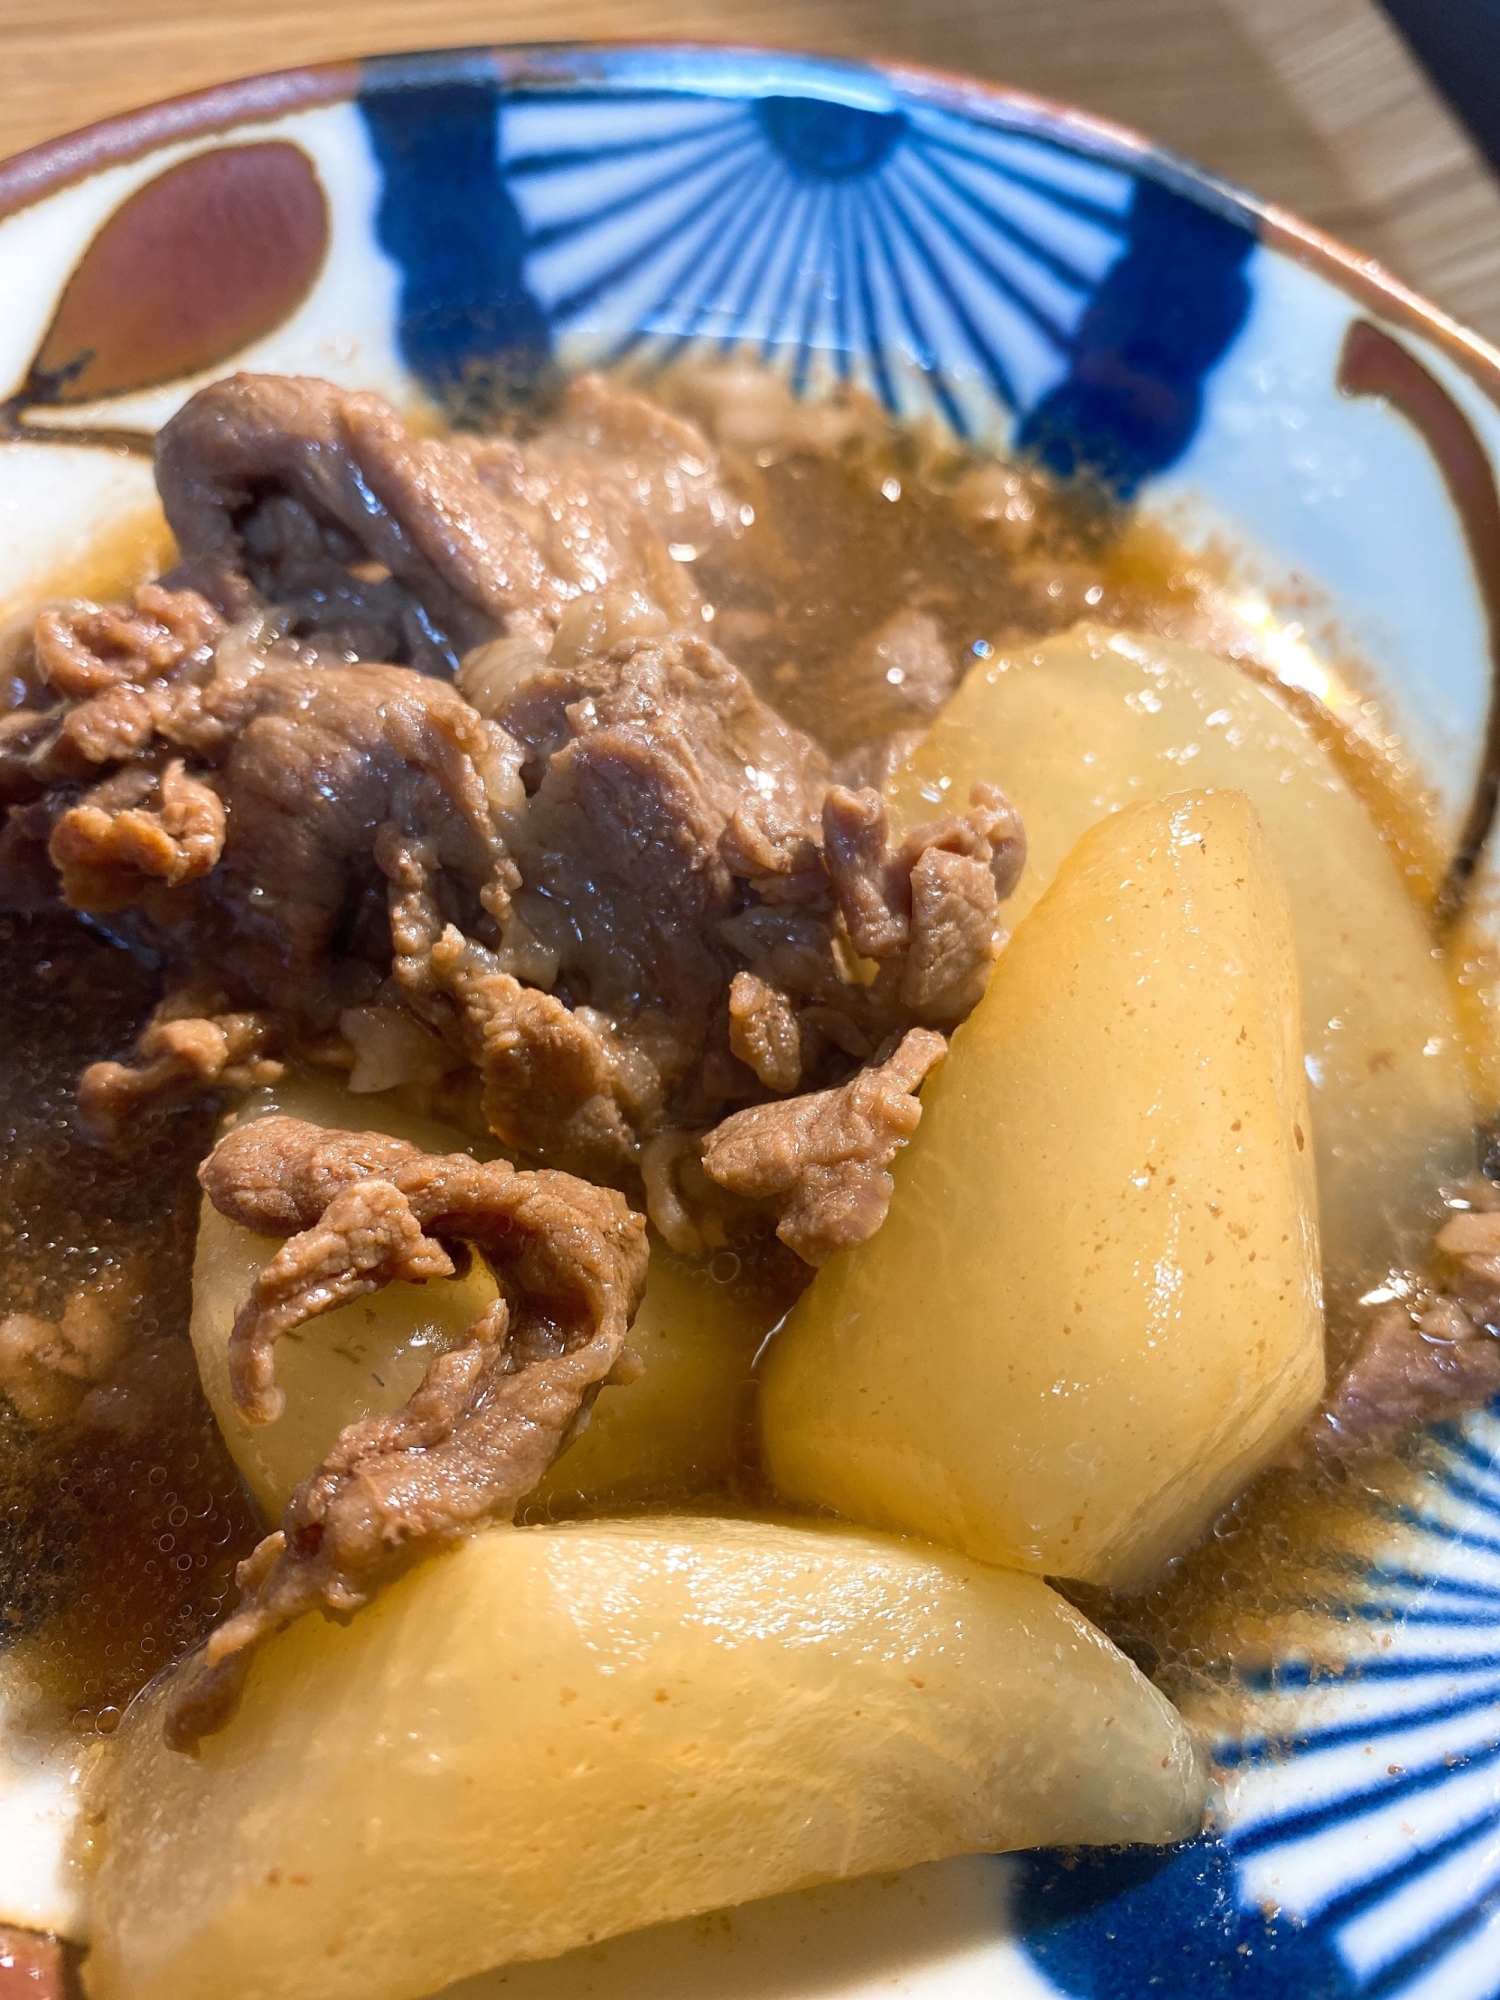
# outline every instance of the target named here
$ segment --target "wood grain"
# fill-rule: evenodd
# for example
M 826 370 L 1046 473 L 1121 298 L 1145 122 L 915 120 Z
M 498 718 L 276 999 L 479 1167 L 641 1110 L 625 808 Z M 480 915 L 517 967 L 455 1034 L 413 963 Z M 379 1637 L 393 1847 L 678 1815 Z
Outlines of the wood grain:
M 510 40 L 665 38 L 748 41 L 915 62 L 976 74 L 1079 104 L 1134 127 L 1366 249 L 1478 328 L 1500 339 L 1500 189 L 1370 0 L 316 0 L 46 0 L 0 0 L 0 151 L 14 151 L 120 109 L 258 70 L 365 53 Z

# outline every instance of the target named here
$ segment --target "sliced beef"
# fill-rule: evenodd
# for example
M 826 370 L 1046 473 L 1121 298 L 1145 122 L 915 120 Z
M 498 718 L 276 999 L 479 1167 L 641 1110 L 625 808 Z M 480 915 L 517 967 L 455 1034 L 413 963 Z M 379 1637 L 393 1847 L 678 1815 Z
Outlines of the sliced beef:
M 1025 842 L 1020 820 L 996 787 L 981 784 L 972 787 L 970 812 L 914 827 L 893 852 L 889 847 L 884 803 L 879 792 L 830 788 L 822 812 L 828 871 L 851 942 L 858 952 L 895 974 L 897 1004 L 913 1018 L 934 1024 L 956 1025 L 977 1002 L 1000 944 L 999 903 L 1011 892 L 1024 866 Z
M 290 1499 L 281 1526 L 241 1568 L 242 1604 L 209 1639 L 201 1667 L 177 1695 L 168 1718 L 169 1739 L 184 1749 L 227 1719 L 253 1645 L 309 1608 L 351 1613 L 410 1557 L 510 1515 L 540 1479 L 606 1380 L 631 1380 L 640 1368 L 624 1341 L 645 1285 L 646 1228 L 620 1195 L 552 1171 L 520 1172 L 502 1160 L 482 1165 L 466 1155 L 436 1156 L 382 1135 L 338 1133 L 279 1116 L 232 1131 L 203 1165 L 202 1184 L 218 1211 L 253 1228 L 295 1229 L 259 1276 L 236 1321 L 230 1347 L 232 1391 L 247 1421 L 270 1421 L 282 1406 L 274 1381 L 274 1341 L 310 1319 L 398 1277 L 425 1278 L 453 1272 L 452 1246 L 474 1244 L 489 1258 L 503 1293 L 456 1348 L 439 1357 L 402 1410 L 351 1425 Z
M 84 1078 L 83 1104 L 102 1131 L 159 1094 L 210 1082 L 269 1050 L 265 1012 L 280 1013 L 294 1038 L 300 1023 L 328 1032 L 346 1007 L 371 998 L 391 962 L 386 883 L 375 856 L 381 830 L 425 843 L 447 913 L 480 930 L 504 913 L 516 878 L 496 824 L 496 804 L 520 800 L 513 745 L 451 688 L 403 667 L 317 665 L 279 642 L 259 644 L 236 628 L 208 658 L 176 662 L 154 680 L 108 684 L 84 700 L 59 704 L 50 724 L 55 743 L 89 746 L 80 760 L 92 785 L 56 778 L 51 791 L 27 808 L 28 822 L 45 816 L 47 850 L 71 905 L 99 915 L 135 905 L 149 917 L 195 1004 L 176 994 L 141 1044 L 142 1069 L 99 1066 Z M 137 703 L 128 730 L 119 725 L 125 696 Z
M 199 391 L 161 431 L 156 448 L 157 485 L 182 558 L 175 580 L 190 584 L 232 616 L 261 601 L 286 604 L 302 629 L 380 659 L 448 660 L 510 622 L 550 631 L 564 602 L 538 551 L 512 512 L 481 483 L 467 457 L 437 440 L 412 437 L 382 398 L 315 380 L 241 374 Z
M 459 440 L 485 485 L 513 508 L 572 601 L 622 585 L 636 585 L 675 622 L 696 618 L 699 600 L 689 566 L 707 547 L 740 532 L 740 504 L 724 483 L 717 453 L 697 425 L 594 373 L 569 383 L 555 422 L 521 446 L 495 440 Z
M 629 640 L 605 656 L 543 666 L 514 689 L 494 717 L 522 747 L 529 794 L 524 809 L 506 822 L 507 843 L 522 880 L 497 962 L 567 997 L 572 1007 L 606 1015 L 644 1074 L 645 1105 L 678 1121 L 703 1120 L 726 1095 L 723 1079 L 703 1071 L 717 1053 L 722 1071 L 727 1054 L 726 995 L 733 967 L 717 929 L 746 899 L 720 844 L 746 797 L 769 801 L 800 826 L 813 828 L 828 769 L 816 745 L 783 723 L 723 656 L 702 640 Z
M 146 1108 L 188 1102 L 217 1087 L 242 1090 L 279 1081 L 285 1068 L 277 1054 L 285 1039 L 283 1026 L 275 1016 L 251 1011 L 229 1011 L 219 1002 L 184 989 L 162 1004 L 137 1042 L 133 1065 L 107 1059 L 88 1065 L 80 1078 L 77 1101 L 82 1124 L 96 1138 L 107 1142 L 120 1137 Z
M 225 804 L 212 786 L 187 774 L 183 759 L 170 759 L 158 770 L 147 764 L 130 765 L 92 788 L 85 802 L 66 808 L 49 837 L 49 855 L 58 871 L 63 896 L 74 908 L 102 913 L 131 905 L 150 881 L 173 887 L 207 873 L 222 857 L 226 832 Z
M 28 1422 L 46 1427 L 73 1420 L 92 1386 L 106 1380 L 131 1344 L 130 1317 L 139 1295 L 140 1271 L 128 1268 L 111 1271 L 104 1279 L 71 1293 L 58 1320 L 52 1321 L 23 1311 L 0 1318 L 0 1392 Z
M 526 806 L 504 820 L 507 847 L 521 878 L 498 952 L 486 953 L 438 929 L 436 914 L 409 903 L 414 949 L 398 959 L 398 975 L 415 999 L 462 985 L 466 1015 L 481 1024 L 472 1056 L 484 1074 L 491 1127 L 515 1145 L 596 1173 L 636 1160 L 640 1141 L 664 1131 L 704 1130 L 734 1098 L 793 1091 L 831 1065 L 837 1071 L 913 1020 L 952 1026 L 977 1000 L 999 942 L 998 903 L 1018 875 L 1023 845 L 1016 817 L 992 789 L 979 792 L 970 814 L 921 827 L 890 854 L 880 797 L 832 789 L 823 753 L 774 714 L 730 661 L 698 638 L 625 638 L 604 655 L 510 663 L 490 713 L 521 747 Z M 555 1054 L 537 1071 L 531 1049 L 577 1048 L 566 1079 Z M 523 979 L 567 1006 L 548 1018 Z M 864 978 L 844 945 L 878 961 L 874 981 Z
M 1408 1298 L 1384 1305 L 1366 1326 L 1294 1454 L 1300 1459 L 1343 1458 L 1389 1448 L 1418 1424 L 1484 1404 L 1500 1391 L 1500 1190 L 1477 1178 L 1461 1196 L 1473 1205 L 1454 1214 L 1438 1233 L 1434 1244 L 1446 1269 L 1446 1282 L 1432 1285 L 1412 1276 Z
M 199 594 L 149 583 L 138 588 L 132 606 L 110 605 L 99 607 L 82 601 L 42 610 L 33 624 L 33 641 L 37 665 L 46 686 L 59 696 L 82 699 L 122 684 L 158 680 L 176 674 L 187 664 L 206 661 L 223 630 L 223 620 Z
M 840 669 L 841 701 L 840 736 L 852 743 L 877 743 L 929 725 L 956 685 L 957 668 L 936 618 L 929 611 L 909 606 L 894 613 L 855 645 Z
M 766 1089 L 781 1096 L 794 1089 L 802 1074 L 804 1058 L 801 1024 L 789 996 L 748 971 L 736 972 L 729 991 L 730 1048 L 754 1073 Z
M 42 609 L 33 622 L 31 640 L 19 663 L 29 700 L 0 720 L 0 809 L 36 800 L 58 784 L 95 779 L 102 767 L 139 758 L 157 739 L 185 750 L 201 747 L 192 725 L 200 704 L 199 688 L 215 671 L 215 652 L 226 626 L 214 608 L 196 592 L 146 584 L 136 591 L 133 605 L 98 606 L 81 599 Z
M 716 1183 L 747 1199 L 772 1201 L 778 1214 L 777 1233 L 806 1263 L 820 1265 L 836 1252 L 868 1239 L 885 1219 L 894 1186 L 888 1168 L 898 1149 L 910 1138 L 921 1118 L 917 1087 L 947 1051 L 942 1035 L 914 1028 L 884 1062 L 865 1069 L 839 1088 L 745 1109 L 723 1122 L 709 1137 L 702 1155 L 702 1168 Z
M 662 1227 L 687 1241 L 684 1203 L 721 1201 L 729 1181 L 695 1173 L 721 1119 L 760 1100 L 841 1089 L 859 1064 L 915 1026 L 946 1031 L 975 1004 L 1002 936 L 997 915 L 1025 851 L 1017 820 L 998 793 L 978 787 L 968 810 L 889 841 L 880 793 L 835 786 L 825 754 L 704 637 L 689 559 L 740 518 L 701 432 L 639 396 L 589 377 L 571 387 L 555 424 L 529 441 L 416 438 L 378 399 L 315 382 L 241 376 L 202 391 L 161 434 L 157 476 L 184 558 L 172 591 L 149 585 L 132 607 L 65 606 L 38 617 L 0 757 L 0 795 L 13 803 L 1 856 L 13 898 L 34 904 L 44 855 L 68 903 L 137 933 L 165 955 L 174 984 L 131 1064 L 95 1064 L 80 1087 L 85 1118 L 106 1138 L 142 1106 L 263 1077 L 298 1052 L 343 1063 L 366 1088 L 477 1071 L 487 1124 L 511 1148 L 548 1167 L 633 1186 L 645 1174 Z M 915 612 L 874 637 L 871 656 L 904 713 L 929 710 L 949 677 L 935 626 Z M 411 666 L 346 656 L 375 646 L 428 666 L 417 640 L 441 632 L 450 650 L 479 636 L 452 686 Z M 840 1145 L 822 1114 L 776 1127 L 826 1149 Z M 839 1240 L 884 1203 L 848 1196 Z M 786 1240 L 816 1247 L 825 1225 L 791 1219 Z M 872 1072 L 849 1101 L 885 1101 Z
M 1500 1338 L 1488 1328 L 1477 1326 L 1455 1302 L 1445 1300 L 1428 1303 L 1415 1317 L 1405 1304 L 1389 1305 L 1367 1326 L 1333 1392 L 1316 1417 L 1300 1455 L 1340 1459 L 1390 1447 L 1419 1424 L 1483 1404 L 1500 1391 Z
M 295 630 L 338 652 L 450 675 L 465 651 L 500 632 L 548 642 L 569 602 L 623 580 L 641 581 L 673 617 L 692 614 L 697 596 L 672 550 L 738 528 L 738 512 L 720 483 L 715 453 L 695 426 L 593 376 L 570 385 L 557 423 L 528 444 L 415 436 L 378 396 L 303 378 L 239 375 L 201 390 L 163 429 L 157 447 L 157 485 L 183 557 L 176 575 L 232 616 L 264 602 L 285 607 Z

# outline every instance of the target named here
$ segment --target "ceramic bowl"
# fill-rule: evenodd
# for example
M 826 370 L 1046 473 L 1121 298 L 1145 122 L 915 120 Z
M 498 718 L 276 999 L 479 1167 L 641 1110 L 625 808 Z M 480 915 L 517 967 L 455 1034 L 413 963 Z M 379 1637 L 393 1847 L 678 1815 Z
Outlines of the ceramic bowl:
M 0 608 L 24 605 L 117 525 L 149 514 L 151 434 L 197 386 L 234 368 L 312 373 L 460 415 L 501 382 L 541 369 L 749 352 L 813 398 L 846 381 L 986 447 L 1026 449 L 1063 473 L 1085 467 L 1198 548 L 1231 550 L 1239 612 L 1284 677 L 1329 700 L 1371 697 L 1435 793 L 1448 868 L 1446 911 L 1489 894 L 1484 846 L 1495 804 L 1495 648 L 1500 629 L 1500 357 L 1356 255 L 1126 132 L 1066 109 L 957 78 L 747 49 L 601 46 L 479 50 L 289 71 L 155 106 L 0 165 Z M 1482 2000 L 1500 1985 L 1500 1426 L 1487 1412 L 1433 1434 L 1420 1477 L 1361 1497 L 1330 1588 L 1271 1617 L 1254 1667 L 1197 1709 L 1221 1768 L 1216 1831 L 1184 1849 L 967 1861 L 754 1907 L 470 1984 L 463 1993 L 532 2000 L 904 1993 L 930 2000 L 1214 1994 L 1233 2000 Z M 21 1869 L 0 1897 L 0 1920 L 67 1922 Z M 14 1855 L 39 1834 L 26 1796 L 0 1800 L 0 1839 Z

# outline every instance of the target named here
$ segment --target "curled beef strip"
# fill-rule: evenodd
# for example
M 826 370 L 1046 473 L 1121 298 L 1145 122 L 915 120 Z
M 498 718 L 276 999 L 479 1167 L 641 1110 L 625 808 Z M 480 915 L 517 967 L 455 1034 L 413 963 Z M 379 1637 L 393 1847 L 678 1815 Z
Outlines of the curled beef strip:
M 156 451 L 157 486 L 182 557 L 177 575 L 232 615 L 268 599 L 291 605 L 305 626 L 385 654 L 456 654 L 514 620 L 539 631 L 554 626 L 564 601 L 534 545 L 510 510 L 481 483 L 465 456 L 434 440 L 413 438 L 381 397 L 310 379 L 240 374 L 202 390 L 161 430 Z
M 206 874 L 222 856 L 226 832 L 225 808 L 216 790 L 198 778 L 187 776 L 182 759 L 173 759 L 159 771 L 140 765 L 128 767 L 93 787 L 85 802 L 65 809 L 49 837 L 49 856 L 59 872 L 63 897 L 75 908 L 103 913 L 130 905 L 146 882 L 159 881 L 170 887 Z
M 702 1158 L 703 1171 L 727 1190 L 750 1199 L 774 1201 L 778 1212 L 777 1234 L 808 1264 L 820 1265 L 837 1251 L 865 1241 L 885 1219 L 895 1184 L 887 1170 L 897 1150 L 911 1137 L 922 1115 L 915 1091 L 946 1052 L 944 1037 L 929 1030 L 913 1028 L 884 1062 L 864 1069 L 842 1087 L 748 1108 L 726 1119 L 707 1139 Z
M 158 723 L 192 705 L 191 689 L 212 673 L 216 647 L 226 628 L 212 605 L 195 592 L 147 584 L 136 590 L 133 607 L 74 601 L 42 609 L 33 622 L 30 648 L 18 662 L 27 702 L 0 719 L 0 809 L 29 803 L 59 784 L 95 779 L 104 765 L 138 758 L 153 745 Z M 178 749 L 197 747 L 178 721 Z
M 242 1604 L 209 1638 L 200 1668 L 175 1696 L 167 1721 L 169 1742 L 186 1749 L 228 1719 L 253 1646 L 308 1609 L 352 1613 L 416 1552 L 456 1540 L 488 1521 L 508 1519 L 569 1439 L 603 1383 L 634 1379 L 640 1365 L 624 1342 L 643 1290 L 648 1256 L 644 1221 L 615 1193 L 548 1170 L 525 1172 L 461 1155 L 437 1156 L 379 1134 L 337 1132 L 276 1116 L 229 1132 L 204 1164 L 199 1177 L 217 1210 L 248 1228 L 288 1234 L 237 1316 L 229 1350 L 235 1403 L 250 1422 L 272 1421 L 282 1406 L 274 1382 L 274 1343 L 283 1334 L 394 1279 L 452 1274 L 454 1245 L 477 1244 L 495 1268 L 503 1293 L 458 1346 L 436 1360 L 402 1410 L 350 1425 L 289 1501 L 281 1525 L 241 1567 Z
M 1018 882 L 1025 860 L 1025 838 L 1018 815 L 995 786 L 976 784 L 971 791 L 971 811 L 913 828 L 893 853 L 889 850 L 884 802 L 877 791 L 831 788 L 822 809 L 827 869 L 855 950 L 897 974 L 898 1005 L 918 1021 L 953 1024 L 965 1017 L 981 995 L 1000 942 L 998 906 Z
M 216 1087 L 242 1090 L 279 1081 L 285 1067 L 275 1052 L 281 1044 L 281 1027 L 273 1016 L 251 1011 L 231 1011 L 216 999 L 182 990 L 160 1005 L 136 1044 L 137 1065 L 105 1060 L 87 1066 L 79 1082 L 77 1100 L 81 1123 L 96 1138 L 107 1142 L 121 1135 L 135 1116 L 147 1106 L 191 1100 Z
M 1391 1447 L 1415 1425 L 1482 1404 L 1500 1391 L 1500 1190 L 1478 1176 L 1462 1192 L 1470 1206 L 1454 1214 L 1436 1235 L 1436 1249 L 1449 1267 L 1448 1281 L 1441 1288 L 1412 1279 L 1409 1298 L 1384 1305 L 1362 1332 L 1329 1395 L 1296 1448 L 1298 1460 L 1342 1458 Z
M 637 1132 L 663 1124 L 705 1124 L 737 1087 L 728 1047 L 727 992 L 735 964 L 717 929 L 750 899 L 720 847 L 730 822 L 747 797 L 771 797 L 797 823 L 815 825 L 827 764 L 811 741 L 782 722 L 722 654 L 696 638 L 627 639 L 604 657 L 540 663 L 511 689 L 493 717 L 520 746 L 527 801 L 503 826 L 521 882 L 492 967 L 568 1000 L 575 1019 L 608 1023 L 600 1066 L 621 1109 L 619 1165 L 634 1156 Z M 528 1114 L 493 1054 L 484 1067 L 497 1131 L 527 1145 Z M 824 924 L 823 953 L 831 953 L 831 930 Z

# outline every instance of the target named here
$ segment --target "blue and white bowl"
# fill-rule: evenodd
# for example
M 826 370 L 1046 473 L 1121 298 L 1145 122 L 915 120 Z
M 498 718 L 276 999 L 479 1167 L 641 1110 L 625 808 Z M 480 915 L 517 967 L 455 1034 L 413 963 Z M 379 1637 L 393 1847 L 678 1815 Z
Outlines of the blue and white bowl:
M 1231 552 L 1237 612 L 1278 671 L 1329 700 L 1373 701 L 1435 794 L 1449 865 L 1447 907 L 1490 927 L 1494 885 L 1485 851 L 1500 760 L 1495 664 L 1500 632 L 1500 356 L 1356 255 L 1120 129 L 1029 97 L 925 73 L 739 49 L 609 46 L 464 51 L 285 72 L 155 106 L 0 165 L 0 613 L 21 608 L 151 505 L 151 435 L 200 384 L 236 367 L 308 373 L 454 411 L 496 376 L 719 353 L 758 356 L 809 398 L 847 382 L 994 450 L 1023 448 L 1062 472 L 1088 468 L 1196 548 Z M 465 1996 L 533 2000 L 905 1993 L 927 2000 L 1140 2000 L 1156 1992 L 1247 2000 L 1480 2000 L 1500 1993 L 1500 1420 L 1481 1413 L 1433 1435 L 1420 1466 L 1350 1492 L 1319 1583 L 1268 1612 L 1253 1670 L 1183 1693 L 1222 1764 L 1217 1831 L 1184 1849 L 964 1862 L 772 1903 L 469 1984 Z M 47 1870 L 0 1869 L 0 1919 L 66 1927 L 71 1914 Z M 41 1842 L 55 1795 L 0 1796 L 0 1848 Z

